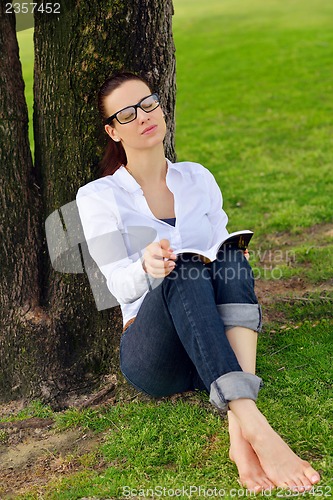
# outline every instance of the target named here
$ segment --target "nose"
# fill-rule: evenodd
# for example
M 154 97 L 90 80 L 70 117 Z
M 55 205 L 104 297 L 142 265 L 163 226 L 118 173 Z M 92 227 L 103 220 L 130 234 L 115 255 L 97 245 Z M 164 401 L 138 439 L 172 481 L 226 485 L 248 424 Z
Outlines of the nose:
M 137 109 L 137 118 L 141 123 L 146 121 L 149 117 L 149 114 L 144 111 L 139 107 Z

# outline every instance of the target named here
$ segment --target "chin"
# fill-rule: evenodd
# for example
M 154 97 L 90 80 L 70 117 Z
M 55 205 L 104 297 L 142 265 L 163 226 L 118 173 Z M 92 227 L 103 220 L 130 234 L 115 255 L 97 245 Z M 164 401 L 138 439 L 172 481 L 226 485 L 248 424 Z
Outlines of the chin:
M 161 143 L 162 145 L 165 137 L 165 132 L 163 131 L 157 130 L 153 135 L 149 136 L 146 137 L 147 140 L 150 146 L 154 146 L 159 144 Z

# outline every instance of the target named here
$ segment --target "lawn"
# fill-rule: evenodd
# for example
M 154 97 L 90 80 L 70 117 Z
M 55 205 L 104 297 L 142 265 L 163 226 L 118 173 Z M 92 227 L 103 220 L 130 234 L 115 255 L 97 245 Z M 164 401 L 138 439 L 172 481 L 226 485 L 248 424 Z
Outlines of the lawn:
M 333 8 L 329 1 L 321 0 L 314 6 L 312 1 L 293 1 L 291 6 L 283 2 L 256 0 L 249 2 L 242 0 L 209 1 L 209 9 L 205 3 L 176 0 L 174 26 L 177 61 L 177 83 L 178 87 L 176 133 L 178 158 L 202 162 L 214 173 L 221 187 L 232 231 L 245 225 L 252 228 L 261 236 L 273 231 L 298 231 L 307 226 L 332 220 L 333 135 L 332 122 L 333 103 L 332 99 L 333 79 L 331 68 L 333 33 L 329 26 Z
M 173 22 L 177 61 L 176 145 L 178 159 L 200 162 L 213 172 L 222 190 L 230 231 L 246 228 L 255 230 L 250 257 L 258 276 L 257 284 L 268 303 L 263 310 L 271 313 L 259 339 L 257 372 L 266 381 L 257 403 L 273 426 L 302 457 L 310 461 L 322 474 L 321 486 L 303 497 L 333 497 L 332 366 L 332 282 L 333 255 L 332 192 L 333 162 L 332 89 L 333 33 L 332 29 L 333 3 L 328 0 L 283 2 L 276 0 L 211 0 L 205 3 L 198 0 L 174 0 L 175 13 Z M 54 456 L 60 465 L 50 476 L 48 485 L 36 485 L 14 498 L 27 499 L 150 498 L 166 488 L 166 497 L 184 487 L 178 498 L 188 498 L 190 490 L 193 498 L 204 498 L 203 487 L 207 496 L 216 488 L 225 499 L 244 495 L 237 482 L 235 466 L 228 459 L 228 436 L 226 423 L 210 406 L 205 395 L 194 394 L 166 401 L 131 400 L 89 410 L 70 409 L 57 415 L 35 403 L 23 415 L 54 416 L 56 433 L 79 427 L 83 435 L 91 431 L 102 440 L 95 451 L 82 455 Z M 27 89 L 32 87 L 31 31 L 19 33 Z M 285 496 L 280 490 L 269 496 Z M 32 95 L 27 93 L 30 110 Z

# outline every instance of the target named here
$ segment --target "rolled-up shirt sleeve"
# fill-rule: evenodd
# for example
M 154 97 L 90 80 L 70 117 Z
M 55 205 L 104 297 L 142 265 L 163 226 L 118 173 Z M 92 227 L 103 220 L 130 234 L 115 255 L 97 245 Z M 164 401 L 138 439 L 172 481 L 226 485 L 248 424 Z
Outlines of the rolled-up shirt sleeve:
M 90 192 L 84 187 L 79 189 L 76 197 L 76 201 L 82 225 L 89 252 L 106 279 L 107 285 L 110 291 L 119 302 L 125 304 L 134 302 L 147 292 L 153 280 L 144 270 L 142 264 L 143 257 L 140 249 L 129 257 L 127 248 L 125 244 L 123 232 L 119 228 L 119 220 L 115 206 L 112 202 L 112 190 L 108 189 L 101 192 Z

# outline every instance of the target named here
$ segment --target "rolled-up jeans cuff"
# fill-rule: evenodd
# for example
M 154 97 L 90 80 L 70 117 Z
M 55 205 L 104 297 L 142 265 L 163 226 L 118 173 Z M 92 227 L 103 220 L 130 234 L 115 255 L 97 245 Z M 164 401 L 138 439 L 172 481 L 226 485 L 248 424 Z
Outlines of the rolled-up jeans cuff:
M 226 328 L 237 326 L 245 327 L 255 331 L 260 332 L 262 325 L 262 320 L 261 307 L 259 304 L 241 303 L 228 303 L 226 304 L 218 304 L 217 306 L 219 314 L 221 317 Z
M 250 399 L 256 401 L 259 390 L 263 384 L 262 379 L 255 375 L 247 372 L 240 371 L 238 372 L 234 371 L 223 375 L 211 383 L 210 390 L 210 402 L 222 411 L 228 411 L 228 402 L 238 399 Z

